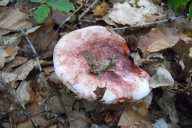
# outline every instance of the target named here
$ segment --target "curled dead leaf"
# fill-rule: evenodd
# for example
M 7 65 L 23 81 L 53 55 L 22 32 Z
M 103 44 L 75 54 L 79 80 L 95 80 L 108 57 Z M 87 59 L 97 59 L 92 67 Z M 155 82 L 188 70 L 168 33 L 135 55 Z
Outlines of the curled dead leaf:
M 167 28 L 159 28 L 153 31 L 152 31 L 145 36 L 141 37 L 138 42 L 138 48 L 141 49 L 142 52 L 146 54 L 148 53 L 152 53 L 164 50 L 168 48 L 172 48 L 179 40 L 180 39 L 191 40 L 191 38 L 189 38 L 184 34 L 176 29 L 172 28 L 171 29 Z
M 93 15 L 96 16 L 102 16 L 107 13 L 109 5 L 109 4 L 104 1 L 99 5 L 97 6 L 95 10 Z
M 148 114 L 148 109 L 147 111 L 146 104 L 144 102 L 140 101 L 136 101 L 136 102 L 127 103 L 124 111 L 120 118 L 119 123 L 118 121 L 118 126 L 125 127 L 143 127 L 152 128 L 152 124 Z

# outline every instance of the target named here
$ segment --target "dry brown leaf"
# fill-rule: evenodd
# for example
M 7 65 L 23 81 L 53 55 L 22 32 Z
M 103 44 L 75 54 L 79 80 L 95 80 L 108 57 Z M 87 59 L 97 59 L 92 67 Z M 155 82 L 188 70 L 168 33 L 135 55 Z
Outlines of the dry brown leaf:
M 135 53 L 132 53 L 131 56 L 134 60 L 134 64 L 138 67 L 143 65 L 143 63 L 147 64 L 148 63 L 152 63 L 157 61 L 157 59 L 142 59 L 138 53 L 139 52 Z
M 52 66 L 48 66 L 44 68 L 43 67 L 43 71 L 44 71 L 46 75 L 48 75 L 53 72 L 54 72 L 54 67 Z
M 34 25 L 33 24 L 27 21 L 25 21 L 28 17 L 28 15 L 24 13 L 19 11 L 20 10 L 8 9 L 10 8 L 1 7 L 0 9 L 1 15 L 0 13 L 0 17 L 4 17 L 5 18 L 1 18 L 0 23 L 0 27 L 1 29 L 5 29 L 11 31 L 19 30 L 20 28 L 21 27 L 29 29 L 30 28 Z
M 101 88 L 97 86 L 96 90 L 93 92 L 95 93 L 97 97 L 97 101 L 101 100 L 103 97 L 107 88 L 106 87 L 102 88 Z
M 152 88 L 156 88 L 162 86 L 173 86 L 174 84 L 174 80 L 171 75 L 169 71 L 164 68 L 160 67 L 159 67 L 155 75 L 152 76 L 149 82 L 150 83 L 150 87 Z
M 40 27 L 42 26 L 37 26 L 32 28 L 31 28 L 26 31 L 25 34 L 27 35 L 34 32 Z
M 71 113 L 69 117 L 68 117 L 70 125 L 71 128 L 88 128 L 90 123 L 86 121 L 84 121 L 88 119 L 86 115 L 86 112 L 82 109 L 79 111 L 75 110 Z
M 160 98 L 157 102 L 157 103 L 162 110 L 164 112 L 168 114 L 170 119 L 171 120 L 173 124 L 177 124 L 179 120 L 177 115 L 177 111 L 175 107 L 175 102 L 176 98 L 175 97 L 175 93 L 173 93 L 169 91 L 165 91 L 162 97 L 163 98 Z
M 191 38 L 186 38 L 188 37 L 176 29 L 172 28 L 171 29 L 167 28 L 159 28 L 153 31 L 152 31 L 145 36 L 141 37 L 139 40 L 138 44 L 138 48 L 144 53 L 151 53 L 161 51 L 165 49 L 173 47 L 179 40 L 179 39 L 183 39 L 185 38 L 187 40 L 191 40 Z
M 133 102 L 127 103 L 124 111 L 120 118 L 120 119 L 118 123 L 118 127 L 119 126 L 126 128 L 134 127 L 138 127 L 142 128 L 143 127 L 152 128 L 152 124 L 148 114 L 148 109 L 147 111 L 146 104 L 144 102 L 140 101 L 135 101 L 137 102 Z
M 9 47 L 6 49 L 5 50 L 5 51 L 9 57 L 10 56 L 15 52 L 15 49 L 11 46 Z
M 29 73 L 34 67 L 34 60 L 28 60 L 27 62 L 21 65 L 12 72 L 18 75 L 17 80 L 23 80 L 27 77 Z
M 145 97 L 141 100 L 146 103 L 147 109 L 148 109 L 151 104 L 153 96 L 153 92 L 150 93 Z
M 15 81 L 17 78 L 17 74 L 13 73 L 9 73 L 3 72 L 0 71 L 0 76 L 2 80 L 1 82 L 3 82 L 5 84 Z
M 19 47 L 16 46 L 14 49 L 12 46 L 6 49 L 1 49 L 0 52 L 0 68 L 2 68 L 6 62 L 11 62 L 9 61 L 13 60 L 17 53 L 17 50 L 19 50 Z
M 10 124 L 6 122 L 1 124 L 4 126 L 2 127 L 6 128 L 10 128 Z
M 27 103 L 26 108 L 26 109 L 31 112 L 34 112 L 36 109 L 42 102 L 44 100 L 39 93 L 35 93 L 37 94 L 35 96 L 30 98 L 29 102 L 29 106 Z M 41 104 L 41 107 L 36 111 L 40 111 L 44 109 L 45 105 L 44 103 L 42 106 Z M 31 94 L 30 96 L 32 96 Z
M 191 83 L 191 78 L 192 70 L 191 72 L 192 68 L 192 63 L 189 55 L 190 53 L 190 49 L 192 42 L 192 40 L 190 40 L 187 38 L 182 38 L 184 39 L 180 39 L 177 43 L 172 49 L 175 54 L 175 59 L 177 63 L 180 67 L 180 70 L 182 74 L 182 77 L 189 83 Z
M 111 25 L 117 28 L 119 27 L 111 20 L 107 17 L 104 16 L 103 18 L 96 18 L 95 17 L 96 21 L 100 21 L 101 20 L 108 24 L 109 25 Z
M 108 10 L 109 4 L 104 1 L 99 5 L 97 6 L 95 10 L 93 15 L 96 16 L 102 16 L 108 12 Z
M 44 116 L 34 116 L 31 118 L 32 120 L 35 124 L 44 128 L 46 128 L 51 125 L 58 122 L 56 119 L 48 120 L 45 119 Z M 34 128 L 34 127 L 31 122 L 29 118 L 28 120 L 21 124 L 19 124 L 18 123 L 17 128 Z
M 54 36 L 53 40 L 50 43 L 48 42 L 50 41 L 53 36 L 55 32 L 53 29 L 53 25 L 43 25 L 37 29 L 33 32 L 28 34 L 29 39 L 33 42 L 33 46 L 39 50 L 39 53 L 43 52 L 41 51 L 44 50 L 45 50 L 45 51 L 41 54 L 39 54 L 39 56 L 41 56 L 41 59 L 44 59 L 52 56 L 53 55 L 53 51 L 56 44 L 58 40 L 58 36 Z M 22 48 L 23 48 L 26 46 L 24 45 L 29 46 L 29 43 L 25 40 L 23 40 L 20 44 L 19 46 Z M 23 53 L 24 55 L 29 54 L 33 54 L 32 51 L 30 53 L 29 50 L 25 50 L 27 51 L 23 51 Z M 49 43 L 49 45 L 47 49 L 46 50 L 45 49 L 48 44 Z
M 22 115 L 16 115 L 13 119 L 13 123 L 16 124 L 22 123 L 27 120 L 27 116 L 23 114 L 24 115 L 20 114 Z
M 8 40 L 6 41 L 8 42 L 4 41 L 6 42 L 3 44 L 8 46 L 2 46 L 2 48 L 0 48 L 0 68 L 1 68 L 3 67 L 5 63 L 12 61 L 14 59 L 18 52 L 17 52 L 20 48 L 17 46 L 20 42 L 20 36 L 16 36 L 18 37 L 12 37 Z
M 61 25 L 64 20 L 68 17 L 68 13 L 64 12 L 65 11 L 60 12 L 60 11 L 56 9 L 52 9 L 52 17 L 58 25 Z
M 56 72 L 54 72 L 50 74 L 47 78 L 51 81 L 56 84 L 62 84 L 62 83 L 58 78 L 55 73 Z
M 109 12 L 108 17 L 112 19 L 111 20 L 117 23 L 123 24 L 123 25 L 127 24 L 132 25 L 144 23 L 148 22 L 145 20 L 150 19 L 152 21 L 154 21 L 158 19 L 162 19 L 164 17 L 162 16 L 161 16 L 160 12 L 157 11 L 157 6 L 150 2 L 151 1 L 144 0 L 140 0 L 136 2 L 132 1 L 126 1 L 123 3 L 115 3 L 111 11 Z
M 30 9 L 31 10 L 33 8 L 35 8 L 39 6 L 41 4 L 39 3 L 33 2 L 26 0 L 28 1 L 24 0 L 17 0 L 15 4 L 14 5 L 15 9 L 19 9 L 23 12 L 24 12 L 28 13 Z
M 50 92 L 52 89 L 52 88 L 49 84 L 46 79 L 44 71 L 43 73 L 42 71 L 39 75 L 39 79 L 38 83 L 39 83 L 43 84 L 46 88 L 46 93 Z
M 24 105 L 28 103 L 30 99 L 30 94 L 31 88 L 29 86 L 31 81 L 22 81 L 17 89 L 17 93 L 20 97 Z
M 190 51 L 189 56 L 192 61 L 192 47 L 190 47 Z
M 0 2 L 0 6 L 6 6 L 9 2 L 11 0 L 1 0 Z
M 20 65 L 25 63 L 27 60 L 27 58 L 22 57 L 18 56 L 16 57 L 15 58 L 15 59 L 5 66 L 4 69 L 5 72 L 11 72 L 13 69 L 12 68 Z

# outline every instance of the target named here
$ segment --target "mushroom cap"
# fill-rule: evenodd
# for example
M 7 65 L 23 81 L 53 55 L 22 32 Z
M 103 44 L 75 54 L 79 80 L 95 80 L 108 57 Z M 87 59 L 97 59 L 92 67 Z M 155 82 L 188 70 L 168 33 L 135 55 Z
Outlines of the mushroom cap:
M 132 101 L 141 99 L 150 93 L 151 89 L 149 86 L 149 82 L 150 76 L 143 70 L 135 66 L 131 60 L 126 55 L 131 53 L 126 43 L 122 37 L 109 31 L 105 27 L 99 26 L 91 26 L 71 32 L 62 37 L 58 42 L 55 47 L 53 57 L 55 72 L 57 76 L 62 82 L 66 86 L 80 97 L 90 100 L 95 100 L 98 98 L 94 92 L 97 88 L 107 88 L 101 100 L 102 102 L 107 103 L 117 103 L 121 99 Z M 115 63 L 115 71 L 104 71 L 99 79 L 96 74 L 90 73 L 90 65 L 96 62 L 101 62 L 104 60 L 109 60 L 113 58 L 117 58 L 117 61 Z M 89 53 L 93 58 L 92 62 L 88 62 L 84 56 L 85 52 Z

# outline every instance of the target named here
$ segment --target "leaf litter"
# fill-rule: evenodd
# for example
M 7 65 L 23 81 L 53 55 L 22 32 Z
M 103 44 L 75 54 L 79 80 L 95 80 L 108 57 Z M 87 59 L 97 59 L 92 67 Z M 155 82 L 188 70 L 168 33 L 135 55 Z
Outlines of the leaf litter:
M 107 26 L 112 26 L 116 28 L 126 25 L 133 25 L 143 23 L 152 22 L 157 20 L 166 19 L 167 10 L 154 3 L 145 0 L 135 1 L 130 0 L 129 2 L 112 0 L 100 3 L 96 1 L 93 6 L 91 1 L 87 1 L 84 7 L 79 11 L 77 15 L 73 15 L 72 19 L 63 25 L 62 24 L 63 20 L 73 13 L 69 12 L 61 12 L 56 9 L 51 8 L 52 14 L 39 25 L 34 19 L 34 9 L 41 4 L 28 1 L 17 1 L 13 3 L 9 1 L 3 0 L 0 5 L 6 7 L 1 7 L 0 24 L 0 34 L 1 38 L 0 43 L 0 65 L 1 69 L 0 74 L 0 115 L 1 124 L 5 127 L 9 127 L 13 124 L 19 128 L 34 128 L 34 126 L 47 127 L 69 127 L 74 128 L 103 127 L 139 127 L 137 128 L 148 127 L 162 128 L 171 127 L 188 127 L 192 126 L 191 120 L 191 93 L 192 89 L 191 84 L 191 55 L 191 23 L 184 20 L 163 24 L 146 28 L 138 28 L 130 30 L 116 30 L 125 39 L 132 52 L 128 57 L 131 58 L 136 66 L 140 67 L 150 75 L 150 87 L 153 88 L 152 92 L 140 101 L 130 102 L 126 102 L 123 98 L 116 104 L 103 104 L 96 101 L 92 102 L 80 98 L 67 89 L 57 77 L 54 70 L 52 57 L 54 48 L 58 40 L 62 35 L 83 27 L 96 25 Z M 20 27 L 27 28 L 25 32 L 35 48 L 37 55 L 34 55 L 30 46 L 20 32 Z M 102 98 L 105 93 L 106 88 L 98 88 L 94 91 L 99 99 Z M 78 14 L 83 13 L 91 4 L 92 6 L 88 13 L 82 16 L 81 20 L 78 20 Z M 42 71 L 38 70 L 39 63 L 34 58 L 39 58 Z M 77 8 L 84 1 L 76 0 Z M 59 25 L 62 25 L 59 30 L 53 38 L 55 32 Z M 154 11 L 149 12 L 150 8 Z

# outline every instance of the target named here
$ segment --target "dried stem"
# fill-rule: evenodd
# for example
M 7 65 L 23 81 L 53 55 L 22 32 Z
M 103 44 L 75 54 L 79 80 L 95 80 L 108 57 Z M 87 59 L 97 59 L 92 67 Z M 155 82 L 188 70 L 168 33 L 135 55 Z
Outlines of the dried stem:
M 84 15 L 85 17 L 85 13 L 86 15 L 92 7 L 97 3 L 97 0 L 96 0 L 83 12 L 79 17 L 79 21 Z
M 43 103 L 50 97 L 55 90 L 54 88 L 52 91 L 47 94 L 45 98 L 35 110 L 34 113 L 38 110 Z
M 183 15 L 176 17 L 164 20 L 157 21 L 149 23 L 141 24 L 137 25 L 133 25 L 119 28 L 116 28 L 110 27 L 111 30 L 121 30 L 134 28 L 138 27 L 141 28 L 153 25 L 156 25 L 160 23 L 170 22 L 181 18 L 185 18 L 187 16 L 188 18 L 189 14 L 186 15 Z
M 34 54 L 37 55 L 37 53 L 33 45 L 25 33 L 22 27 L 20 29 L 22 33 L 22 34 L 28 42 Z M 40 71 L 41 73 L 42 70 L 38 56 L 36 56 L 36 60 Z
M 15 96 L 19 101 L 22 107 L 26 113 L 27 116 L 30 120 L 34 128 L 37 128 L 36 124 L 35 124 L 29 115 L 29 114 L 26 108 L 25 107 L 25 106 L 19 95 L 17 93 L 11 86 L 12 85 L 7 84 L 6 88 L 7 87 L 10 91 L 12 91 Z

